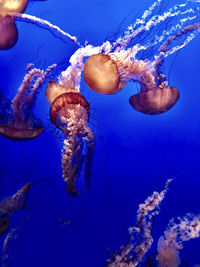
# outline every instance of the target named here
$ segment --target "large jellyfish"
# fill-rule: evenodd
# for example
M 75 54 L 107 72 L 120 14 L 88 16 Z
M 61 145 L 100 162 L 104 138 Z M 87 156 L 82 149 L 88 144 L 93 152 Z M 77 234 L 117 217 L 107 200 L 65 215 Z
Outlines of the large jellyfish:
M 161 15 L 152 15 L 163 1 L 161 0 L 156 0 L 144 13 L 141 17 L 128 27 L 124 34 L 113 43 L 106 41 L 101 45 L 96 47 L 86 44 L 82 46 L 71 56 L 70 61 L 71 65 L 65 71 L 61 73 L 60 80 L 64 80 L 73 78 L 77 90 L 80 86 L 80 79 L 82 71 L 84 72 L 84 79 L 89 88 L 99 93 L 108 94 L 113 94 L 119 92 L 129 81 L 138 82 L 140 86 L 140 92 L 130 97 L 129 102 L 134 109 L 143 113 L 150 114 L 159 114 L 165 112 L 174 106 L 179 97 L 179 93 L 176 87 L 169 85 L 165 76 L 162 72 L 161 68 L 165 58 L 182 48 L 187 44 L 199 33 L 200 29 L 199 15 L 200 13 L 200 4 L 199 0 L 187 0 L 170 8 Z M 13 17 L 21 18 L 43 24 L 56 30 L 76 43 L 80 46 L 76 38 L 63 31 L 58 27 L 45 20 L 25 14 L 13 14 Z M 83 59 L 89 57 L 85 63 Z M 148 32 L 149 39 L 145 38 Z
M 63 83 L 55 83 L 54 81 L 50 81 L 46 90 L 46 95 L 47 99 L 51 105 L 50 112 L 50 118 L 52 122 L 55 126 L 63 131 L 65 137 L 63 150 L 62 155 L 62 163 L 63 177 L 67 184 L 67 190 L 70 194 L 75 195 L 79 192 L 76 185 L 77 176 L 81 169 L 84 160 L 85 158 L 85 171 L 87 186 L 89 186 L 89 176 L 91 161 L 91 156 L 94 150 L 94 137 L 92 132 L 88 125 L 88 123 L 90 112 L 90 105 L 80 92 L 74 89 L 74 85 L 72 81 L 68 80 Z
M 29 140 L 37 137 L 43 133 L 44 127 L 42 122 L 40 119 L 36 119 L 32 111 L 33 105 L 36 99 L 40 86 L 44 83 L 46 78 L 50 72 L 55 66 L 55 64 L 47 68 L 46 72 L 40 69 L 35 68 L 31 69 L 32 65 L 30 63 L 27 67 L 27 72 L 21 85 L 18 90 L 18 92 L 12 101 L 6 100 L 1 96 L 0 103 L 0 135 L 12 140 L 19 141 Z
M 24 209 L 26 204 L 27 195 L 32 185 L 29 183 L 28 183 L 25 185 L 20 189 L 13 195 L 4 199 L 0 202 L 0 235 L 2 235 L 6 232 L 9 227 L 10 223 L 10 216 L 14 214 L 16 212 L 21 209 Z

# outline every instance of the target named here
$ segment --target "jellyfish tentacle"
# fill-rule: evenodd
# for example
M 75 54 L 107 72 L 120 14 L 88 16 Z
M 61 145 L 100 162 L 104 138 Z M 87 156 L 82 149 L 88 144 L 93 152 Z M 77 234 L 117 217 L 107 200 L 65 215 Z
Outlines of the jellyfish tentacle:
M 123 49 L 122 50 L 139 34 L 144 30 L 147 31 L 152 27 L 154 27 L 158 25 L 160 23 L 166 20 L 167 18 L 172 17 L 178 16 L 180 15 L 184 15 L 188 13 L 194 12 L 192 8 L 187 9 L 189 10 L 184 10 L 182 11 L 177 9 L 180 8 L 185 8 L 190 2 L 191 4 L 191 0 L 187 0 L 184 4 L 178 4 L 168 10 L 161 15 L 155 15 L 148 20 L 147 22 L 143 19 L 138 23 L 136 19 L 136 23 L 132 26 L 130 25 L 125 33 L 124 37 L 120 37 L 116 42 L 116 44 L 114 44 L 114 48 L 115 47 L 117 43 L 117 46 L 120 46 L 119 50 Z M 139 24 L 141 24 L 141 26 L 137 28 L 134 28 Z M 193 3 L 198 3 L 198 0 L 194 0 Z
M 140 24 L 144 24 L 145 23 L 145 19 L 152 14 L 153 10 L 160 4 L 161 0 L 158 0 L 156 1 L 152 4 L 148 10 L 145 10 L 145 11 L 140 19 L 137 19 L 135 23 L 134 24 L 129 26 L 127 31 L 124 34 L 126 35 L 122 38 L 121 36 L 114 44 L 113 47 L 115 47 L 119 45 L 124 42 L 124 40 L 128 39 L 127 37 L 128 33 L 130 35 L 134 31 L 136 26 Z
M 11 215 L 20 209 L 24 209 L 23 208 L 25 204 L 27 194 L 29 191 L 32 185 L 29 183 L 28 183 L 20 189 L 13 195 L 7 198 L 6 198 L 0 202 L 0 213 L 6 214 L 10 216 Z
M 148 42 L 142 45 L 138 44 L 135 45 L 131 48 L 130 53 L 130 57 L 133 56 L 135 57 L 135 51 L 137 51 L 137 53 L 142 50 L 145 50 L 151 47 L 153 47 L 158 44 L 162 42 L 164 39 L 165 38 L 169 36 L 179 29 L 181 29 L 184 24 L 189 21 L 191 21 L 197 18 L 197 15 L 195 15 L 191 17 L 189 16 L 183 19 L 180 19 L 179 23 L 175 24 L 177 25 L 172 25 L 172 27 L 168 30 L 164 30 L 160 35 L 156 35 L 153 40 L 153 41 Z M 200 8 L 196 8 L 199 10 L 200 10 Z M 134 53 L 133 55 L 131 54 Z
M 172 54 L 182 48 L 190 42 L 200 31 L 200 22 L 193 24 L 184 27 L 181 31 L 177 32 L 174 36 L 169 36 L 166 41 L 162 44 L 159 50 L 160 50 L 160 54 L 157 56 L 155 56 L 154 64 L 161 64 L 164 59 L 165 58 L 169 55 Z M 190 33 L 191 31 L 191 33 L 181 45 L 178 45 L 171 48 L 172 49 L 167 51 L 168 46 L 175 40 L 179 39 L 180 38 L 184 35 Z
M 95 148 L 95 142 L 94 135 L 92 131 L 89 127 L 86 126 L 85 129 L 86 136 L 82 137 L 84 138 L 82 139 L 86 141 L 85 150 L 84 148 L 85 158 L 85 173 L 86 187 L 89 188 L 90 186 L 91 169 L 92 165 Z

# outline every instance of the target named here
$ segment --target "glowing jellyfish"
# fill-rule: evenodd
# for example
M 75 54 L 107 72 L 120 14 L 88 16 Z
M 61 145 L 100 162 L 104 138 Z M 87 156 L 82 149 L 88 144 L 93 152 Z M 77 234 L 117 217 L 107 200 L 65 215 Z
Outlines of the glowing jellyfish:
M 65 85 L 57 83 L 50 81 L 46 90 L 46 95 L 47 99 L 51 105 L 50 112 L 50 117 L 52 122 L 55 126 L 63 131 L 65 137 L 63 150 L 62 155 L 62 162 L 63 178 L 67 183 L 67 190 L 71 195 L 76 195 L 78 192 L 76 184 L 77 176 L 81 169 L 84 160 L 85 164 L 86 178 L 89 183 L 89 172 L 91 161 L 91 155 L 94 150 L 94 137 L 92 132 L 88 125 L 88 123 L 90 112 L 90 106 L 86 99 L 82 95 L 79 91 L 75 90 L 73 84 L 70 79 L 69 83 L 65 80 Z
M 4 199 L 0 202 L 0 235 L 2 235 L 6 232 L 9 227 L 10 223 L 10 216 L 12 215 L 19 210 L 24 209 L 26 204 L 27 196 L 28 193 L 32 185 L 29 183 L 28 183 L 24 186 L 13 195 Z
M 130 97 L 129 102 L 134 109 L 147 114 L 159 114 L 165 112 L 174 106 L 179 97 L 179 93 L 176 87 L 169 85 L 164 74 L 162 73 L 161 68 L 165 58 L 182 48 L 187 44 L 199 33 L 200 29 L 199 15 L 200 13 L 200 4 L 199 0 L 190 1 L 190 0 L 185 1 L 172 7 L 160 15 L 152 15 L 162 2 L 162 0 L 156 0 L 144 13 L 141 18 L 136 20 L 133 24 L 128 27 L 123 36 L 119 38 L 113 43 L 106 41 L 100 46 L 95 47 L 91 45 L 80 46 L 76 38 L 63 31 L 58 27 L 45 20 L 25 14 L 14 14 L 14 17 L 21 18 L 43 24 L 56 30 L 79 45 L 80 47 L 70 58 L 71 65 L 61 75 L 60 80 L 65 80 L 73 77 L 75 89 L 79 89 L 81 73 L 84 72 L 85 81 L 89 88 L 99 93 L 108 94 L 113 94 L 119 91 L 129 82 L 138 82 L 140 86 L 140 93 Z M 84 57 L 90 57 L 84 62 Z M 144 38 L 149 31 L 148 38 Z
M 36 118 L 32 112 L 33 105 L 36 99 L 40 86 L 44 83 L 46 78 L 50 72 L 56 65 L 53 65 L 47 68 L 46 72 L 40 69 L 35 68 L 31 69 L 31 65 L 28 65 L 27 72 L 21 85 L 18 90 L 18 92 L 12 101 L 6 101 L 3 99 L 1 99 L 0 108 L 0 135 L 12 140 L 19 141 L 29 140 L 37 137 L 43 133 L 44 127 L 42 121 Z

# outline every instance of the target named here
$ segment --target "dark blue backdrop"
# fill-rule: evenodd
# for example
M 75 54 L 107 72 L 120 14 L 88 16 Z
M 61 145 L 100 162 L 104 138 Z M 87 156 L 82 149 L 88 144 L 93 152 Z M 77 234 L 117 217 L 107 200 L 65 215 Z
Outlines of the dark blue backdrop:
M 163 115 L 149 116 L 133 111 L 127 100 L 136 90 L 136 86 L 132 83 L 128 85 L 118 94 L 111 96 L 100 95 L 87 88 L 83 80 L 80 88 L 92 107 L 90 125 L 94 131 L 97 145 L 92 172 L 91 188 L 76 199 L 72 199 L 67 195 L 61 175 L 61 138 L 51 131 L 48 114 L 50 105 L 45 99 L 44 88 L 39 96 L 34 111 L 44 122 L 46 129 L 42 136 L 34 140 L 22 143 L 13 142 L 0 137 L 0 163 L 1 173 L 0 198 L 13 194 L 16 190 L 29 181 L 35 184 L 30 195 L 27 211 L 16 214 L 11 221 L 11 226 L 16 227 L 26 217 L 26 221 L 18 232 L 18 238 L 11 244 L 10 255 L 14 255 L 11 266 L 16 267 L 58 267 L 98 267 L 103 265 L 108 257 L 128 239 L 128 227 L 135 224 L 137 208 L 154 190 L 160 190 L 168 178 L 177 177 L 172 183 L 161 208 L 161 214 L 157 216 L 154 228 L 154 243 L 150 252 L 156 252 L 157 239 L 163 232 L 170 218 L 190 212 L 200 213 L 200 115 L 200 74 L 199 70 L 200 54 L 199 49 L 200 41 L 199 36 L 176 55 L 169 57 L 165 63 L 165 70 L 168 78 L 170 69 L 170 84 L 177 87 L 180 92 L 180 100 L 173 109 Z M 56 1 L 55 0 L 29 2 L 26 13 L 47 19 L 78 38 L 82 44 L 85 40 L 94 45 L 100 45 L 110 33 L 118 33 L 118 26 L 127 17 L 120 31 L 127 26 L 136 16 L 141 14 L 152 2 L 148 0 L 137 1 L 123 0 L 111 0 L 107 1 L 93 0 Z M 30 23 L 18 21 L 19 39 L 15 47 L 7 51 L 0 51 L 0 87 L 9 99 L 14 96 L 25 74 L 26 65 L 31 62 L 37 67 L 44 68 L 54 63 L 60 63 L 52 78 L 59 74 L 68 64 L 68 59 L 78 47 L 58 34 L 52 35 L 49 31 Z M 196 239 L 186 243 L 180 256 L 191 266 L 200 262 L 199 250 L 200 240 Z M 6 235 L 0 237 L 1 246 Z M 67 220 L 67 225 L 62 225 L 61 220 Z M 170 0 L 171 5 L 175 2 Z

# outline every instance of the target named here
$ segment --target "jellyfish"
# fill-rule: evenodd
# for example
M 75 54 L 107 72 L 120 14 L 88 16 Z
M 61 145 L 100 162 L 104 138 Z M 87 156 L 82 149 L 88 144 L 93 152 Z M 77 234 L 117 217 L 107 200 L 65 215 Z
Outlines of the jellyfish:
M 129 98 L 130 105 L 137 111 L 147 114 L 158 114 L 166 112 L 174 106 L 179 98 L 179 90 L 174 86 L 170 86 L 162 70 L 163 63 L 167 57 L 187 45 L 200 31 L 200 24 L 199 20 L 200 8 L 199 0 L 190 1 L 190 0 L 185 1 L 170 8 L 161 15 L 153 15 L 163 0 L 157 0 L 132 24 L 128 28 L 123 35 L 113 42 L 106 41 L 101 45 L 96 47 L 85 42 L 85 45 L 80 45 L 77 38 L 65 32 L 58 27 L 45 20 L 26 14 L 13 14 L 13 17 L 36 22 L 47 26 L 57 31 L 80 46 L 70 59 L 70 66 L 64 71 L 61 74 L 60 80 L 66 80 L 67 77 L 73 76 L 76 89 L 79 89 L 81 73 L 83 72 L 85 81 L 89 88 L 99 93 L 106 94 L 113 94 L 117 93 L 125 87 L 128 82 L 137 82 L 140 88 L 139 93 L 134 95 Z M 148 32 L 149 39 L 145 38 Z
M 29 191 L 32 186 L 30 183 L 28 183 L 25 185 L 20 189 L 13 195 L 4 199 L 0 202 L 0 235 L 2 235 L 8 230 L 10 223 L 10 216 L 11 216 L 16 212 L 19 210 L 23 210 L 25 208 L 27 197 L 27 195 Z
M 33 105 L 36 100 L 37 95 L 40 87 L 45 81 L 50 72 L 57 65 L 53 65 L 47 68 L 46 72 L 40 69 L 35 68 L 31 69 L 32 64 L 27 65 L 27 72 L 21 85 L 18 90 L 18 92 L 12 101 L 6 100 L 1 97 L 0 110 L 0 135 L 14 141 L 21 141 L 30 140 L 37 137 L 41 135 L 44 130 L 43 122 L 39 119 L 36 119 L 32 111 Z
M 27 6 L 28 2 L 28 0 L 14 0 L 16 1 L 10 0 L 2 0 L 0 3 L 0 36 L 1 34 L 0 43 L 0 49 L 5 50 L 9 49 L 13 47 L 17 41 L 18 37 L 18 32 L 14 19 L 11 15 L 12 12 L 22 13 L 24 12 Z
M 18 39 L 18 30 L 16 26 L 14 18 L 12 15 L 15 12 L 19 14 L 23 13 L 25 11 L 28 4 L 28 0 L 1 0 L 0 3 L 0 37 L 1 35 L 0 42 L 0 49 L 2 50 L 6 50 L 12 48 L 16 43 Z M 38 0 L 41 1 L 46 1 L 44 0 Z
M 87 188 L 89 185 L 89 171 L 91 163 L 91 155 L 94 150 L 94 136 L 91 130 L 88 125 L 88 122 L 90 114 L 90 105 L 80 92 L 75 89 L 73 84 L 70 79 L 69 82 L 61 83 L 57 83 L 53 81 L 50 81 L 45 92 L 47 99 L 51 105 L 50 110 L 50 118 L 52 123 L 58 128 L 62 130 L 65 137 L 63 150 L 62 153 L 62 173 L 64 181 L 67 182 L 67 191 L 72 195 L 77 195 L 78 191 L 76 183 L 78 175 L 80 171 L 84 160 L 85 162 L 85 168 Z

